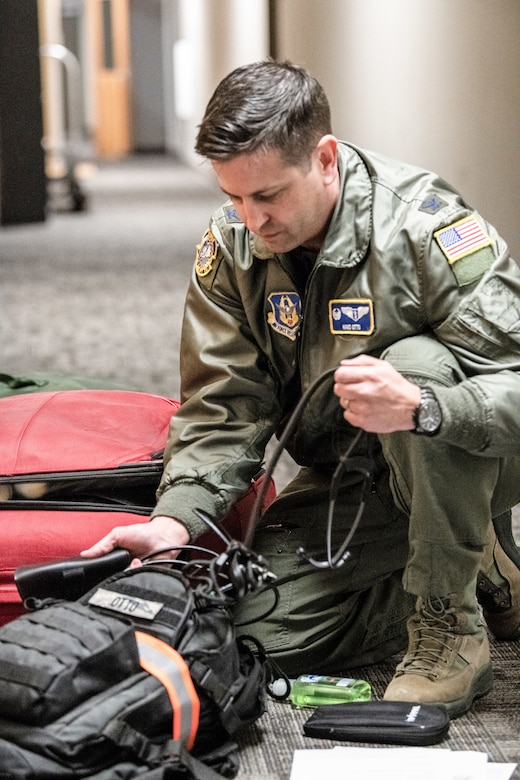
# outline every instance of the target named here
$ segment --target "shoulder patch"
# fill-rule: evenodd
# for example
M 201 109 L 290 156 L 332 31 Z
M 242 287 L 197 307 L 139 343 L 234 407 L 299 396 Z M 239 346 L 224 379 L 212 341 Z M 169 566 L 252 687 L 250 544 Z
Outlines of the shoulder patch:
M 475 216 L 470 216 L 454 223 L 442 229 L 435 232 L 434 236 L 440 248 L 450 264 L 454 264 L 462 258 L 492 244 L 492 240 L 484 231 L 477 220 Z
M 436 194 L 432 194 L 432 195 L 423 201 L 420 206 L 418 210 L 427 213 L 431 214 L 435 214 L 449 204 Z
M 219 245 L 211 230 L 208 229 L 204 234 L 200 243 L 197 247 L 196 259 L 195 264 L 195 270 L 198 277 L 203 277 L 209 274 L 213 268 L 213 264 L 217 256 Z
M 436 240 L 451 267 L 459 286 L 468 285 L 480 279 L 492 264 L 495 259 L 491 239 L 484 231 L 475 216 L 470 216 L 434 233 Z

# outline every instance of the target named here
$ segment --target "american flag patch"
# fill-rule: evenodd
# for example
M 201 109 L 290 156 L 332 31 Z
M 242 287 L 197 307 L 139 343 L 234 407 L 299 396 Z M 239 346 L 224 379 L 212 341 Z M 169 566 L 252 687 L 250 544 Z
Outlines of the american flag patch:
M 491 245 L 492 241 L 489 237 L 483 230 L 475 217 L 471 216 L 457 222 L 441 230 L 437 231 L 434 235 L 441 249 L 450 263 L 452 264 L 463 257 L 472 253 L 484 247 Z

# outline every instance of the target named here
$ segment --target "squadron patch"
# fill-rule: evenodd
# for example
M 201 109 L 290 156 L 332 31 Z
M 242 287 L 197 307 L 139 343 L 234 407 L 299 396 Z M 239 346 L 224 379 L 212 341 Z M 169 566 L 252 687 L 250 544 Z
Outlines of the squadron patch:
M 277 292 L 268 296 L 268 300 L 271 306 L 271 310 L 267 316 L 267 323 L 277 332 L 293 341 L 296 339 L 301 321 L 301 297 L 295 292 Z
M 369 299 L 335 299 L 329 301 L 329 314 L 330 330 L 333 335 L 358 335 L 367 336 L 372 334 L 374 330 L 374 314 L 373 301 Z
M 203 277 L 210 273 L 212 269 L 215 258 L 216 260 L 219 244 L 209 228 L 204 234 L 200 243 L 197 247 L 197 251 L 195 265 L 196 276 Z

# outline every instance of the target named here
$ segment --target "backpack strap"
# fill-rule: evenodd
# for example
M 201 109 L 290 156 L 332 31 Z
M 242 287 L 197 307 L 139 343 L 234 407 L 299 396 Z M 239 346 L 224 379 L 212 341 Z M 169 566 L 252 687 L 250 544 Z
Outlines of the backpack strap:
M 186 777 L 185 769 L 189 772 L 188 777 L 192 780 L 224 780 L 224 776 L 211 767 L 207 765 L 187 752 L 185 748 L 181 748 L 178 757 L 164 762 L 159 766 L 142 775 L 139 775 L 139 780 L 173 780 L 181 776 L 178 770 L 182 770 L 182 777 Z
M 135 632 L 140 658 L 140 663 L 143 669 L 158 679 L 167 691 L 173 709 L 173 739 L 181 741 L 189 751 L 193 747 L 199 723 L 200 701 L 194 686 L 188 666 L 180 654 L 173 648 L 161 640 L 155 637 L 140 631 Z

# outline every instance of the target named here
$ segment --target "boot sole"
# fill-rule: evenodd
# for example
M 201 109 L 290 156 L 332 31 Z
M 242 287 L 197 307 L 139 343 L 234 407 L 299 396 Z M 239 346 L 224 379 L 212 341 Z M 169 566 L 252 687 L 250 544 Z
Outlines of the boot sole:
M 493 685 L 493 669 L 490 662 L 479 674 L 475 679 L 470 691 L 466 695 L 457 700 L 449 702 L 429 702 L 445 709 L 448 713 L 451 720 L 459 717 L 467 712 L 471 707 L 475 699 L 485 696 L 491 689 Z

